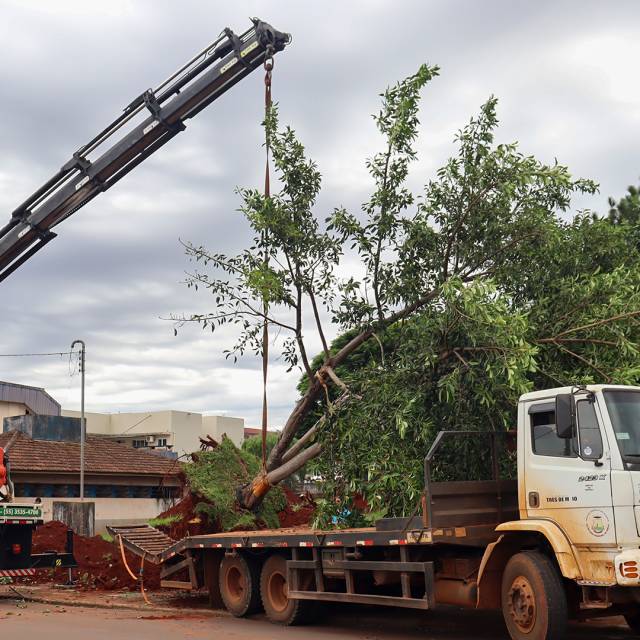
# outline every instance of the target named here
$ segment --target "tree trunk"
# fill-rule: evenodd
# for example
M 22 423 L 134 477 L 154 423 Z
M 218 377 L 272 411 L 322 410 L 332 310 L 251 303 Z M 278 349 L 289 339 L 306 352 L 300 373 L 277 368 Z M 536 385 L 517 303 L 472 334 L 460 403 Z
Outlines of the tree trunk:
M 274 470 L 257 477 L 243 490 L 242 495 L 245 508 L 252 510 L 258 507 L 270 489 L 272 487 L 293 474 L 321 452 L 321 444 L 315 443 Z
M 334 375 L 329 375 L 329 369 L 334 369 L 342 363 L 363 344 L 371 338 L 377 330 L 381 330 L 407 317 L 436 297 L 440 290 L 436 289 L 421 299 L 394 313 L 374 326 L 364 330 L 353 338 L 321 366 L 315 374 L 306 393 L 298 400 L 267 460 L 266 473 L 262 472 L 247 485 L 238 490 L 240 506 L 252 510 L 258 508 L 270 488 L 296 471 L 309 461 L 321 453 L 322 447 L 318 442 L 299 452 L 301 447 L 295 445 L 293 450 L 289 452 L 290 447 L 307 415 L 314 409 L 316 401 L 323 395 L 326 386 L 333 384 Z

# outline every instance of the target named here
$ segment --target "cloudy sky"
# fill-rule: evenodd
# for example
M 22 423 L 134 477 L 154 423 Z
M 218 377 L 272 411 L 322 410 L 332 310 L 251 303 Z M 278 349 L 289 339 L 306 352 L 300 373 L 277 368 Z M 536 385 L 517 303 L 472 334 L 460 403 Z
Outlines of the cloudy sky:
M 273 96 L 280 104 L 282 120 L 294 126 L 323 173 L 323 194 L 317 206 L 321 216 L 340 204 L 356 212 L 371 186 L 363 162 L 380 145 L 370 115 L 377 109 L 379 92 L 426 61 L 441 66 L 442 75 L 425 90 L 419 146 L 421 159 L 414 167 L 410 182 L 418 190 L 452 151 L 451 137 L 492 93 L 499 97 L 500 141 L 518 140 L 524 152 L 568 164 L 576 175 L 595 178 L 601 185 L 600 195 L 574 203 L 576 207 L 605 211 L 608 195 L 619 195 L 640 176 L 640 86 L 636 80 L 640 49 L 640 5 L 636 2 L 475 0 L 337 2 L 169 0 L 0 0 L 0 227 L 9 219 L 11 211 L 144 89 L 154 86 L 215 38 L 225 25 L 241 33 L 249 26 L 248 17 L 256 15 L 293 34 L 293 45 L 276 59 Z M 148 411 L 168 408 L 239 416 L 256 425 L 260 415 L 260 372 L 257 360 L 225 361 L 223 351 L 234 339 L 231 330 L 212 335 L 190 326 L 175 336 L 167 315 L 211 309 L 210 301 L 182 284 L 188 264 L 177 239 L 192 240 L 218 251 L 233 252 L 245 246 L 249 236 L 237 208 L 236 186 L 259 186 L 263 173 L 262 130 L 262 76 L 257 71 L 188 123 L 188 129 L 113 188 L 57 228 L 60 236 L 0 286 L 0 354 L 67 351 L 75 337 L 87 341 L 87 409 L 95 411 Z M 44 387 L 67 409 L 79 408 L 79 380 L 67 357 L 0 358 L 0 379 Z M 281 425 L 294 401 L 296 378 L 276 360 L 272 361 L 270 391 L 272 426 Z

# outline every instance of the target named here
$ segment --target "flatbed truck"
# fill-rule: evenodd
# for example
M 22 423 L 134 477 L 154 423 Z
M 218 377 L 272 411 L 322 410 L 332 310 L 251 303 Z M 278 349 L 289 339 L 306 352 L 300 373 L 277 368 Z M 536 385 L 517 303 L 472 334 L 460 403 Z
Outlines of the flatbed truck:
M 162 566 L 163 585 L 170 587 L 208 587 L 211 606 L 224 607 L 235 616 L 248 616 L 263 607 L 271 622 L 294 625 L 310 619 L 319 603 L 339 602 L 429 610 L 442 604 L 502 610 L 508 634 L 515 640 L 557 640 L 564 637 L 567 620 L 623 615 L 633 632 L 640 632 L 640 387 L 596 385 L 550 389 L 523 394 L 518 403 L 517 432 L 441 431 L 424 460 L 425 483 L 421 516 L 381 519 L 372 528 L 321 530 L 311 528 L 232 532 L 188 537 L 176 542 L 147 525 L 111 527 L 111 531 L 130 551 Z M 471 468 L 463 457 L 472 442 L 476 459 L 485 442 L 491 474 L 489 478 L 456 480 L 442 474 L 445 461 L 463 471 Z M 510 457 L 515 461 L 513 479 L 506 471 Z M 170 578 L 180 574 L 189 578 L 178 581 Z M 445 455 L 446 445 L 454 447 Z

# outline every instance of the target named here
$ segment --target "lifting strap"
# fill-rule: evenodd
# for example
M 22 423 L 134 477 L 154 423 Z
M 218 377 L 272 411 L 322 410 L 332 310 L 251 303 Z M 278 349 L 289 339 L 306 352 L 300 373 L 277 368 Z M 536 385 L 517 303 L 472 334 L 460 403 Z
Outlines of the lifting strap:
M 263 388 L 261 433 L 262 445 L 262 473 L 266 477 L 267 441 L 268 408 L 267 397 L 267 383 L 269 350 L 268 319 L 268 297 L 264 292 L 263 303 L 263 315 L 262 356 Z M 265 121 L 267 120 L 272 103 L 271 92 L 271 85 L 273 65 L 273 48 L 268 46 L 264 64 L 265 74 Z M 264 192 L 265 202 L 270 198 L 269 141 L 269 134 L 267 130 L 265 140 L 266 160 Z M 268 252 L 265 247 L 265 253 L 264 266 L 268 265 Z M 264 230 L 263 243 L 266 248 L 266 232 Z

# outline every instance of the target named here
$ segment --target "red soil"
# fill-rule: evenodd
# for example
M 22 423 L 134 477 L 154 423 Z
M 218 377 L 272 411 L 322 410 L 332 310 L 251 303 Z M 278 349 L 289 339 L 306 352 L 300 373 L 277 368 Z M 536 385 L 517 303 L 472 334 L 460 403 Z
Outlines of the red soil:
M 360 492 L 356 492 L 352 497 L 353 508 L 363 513 L 369 511 L 369 506 L 367 502 Z
M 74 534 L 74 555 L 79 567 L 73 571 L 80 588 L 87 590 L 139 590 L 139 584 L 131 578 L 123 563 L 119 546 L 98 536 L 88 538 Z M 218 532 L 217 526 L 209 524 L 205 516 L 194 512 L 195 505 L 202 500 L 187 494 L 182 500 L 158 517 L 180 516 L 179 520 L 167 526 L 157 527 L 174 539 L 178 540 L 188 535 L 194 536 Z M 278 514 L 281 527 L 297 527 L 309 524 L 315 511 L 315 506 L 311 497 L 298 495 L 288 488 L 282 486 L 288 503 L 284 510 Z M 42 553 L 48 551 L 65 552 L 67 526 L 62 523 L 54 521 L 38 527 L 33 534 L 33 553 Z M 68 575 L 65 569 L 39 571 L 35 578 L 24 578 L 21 582 L 44 583 L 53 581 L 60 583 L 66 582 Z M 144 568 L 144 584 L 146 588 L 157 590 L 160 586 L 160 573 L 159 566 L 146 562 Z M 134 574 L 139 575 L 141 562 L 140 558 L 125 551 L 127 562 Z
M 116 590 L 118 589 L 133 590 L 139 589 L 139 585 L 131 578 L 122 561 L 120 549 L 116 544 L 106 541 L 99 536 L 89 538 L 80 536 L 74 534 L 74 555 L 79 566 L 74 572 L 80 587 L 86 589 Z M 63 552 L 65 548 L 67 527 L 62 523 L 54 521 L 36 528 L 33 538 L 33 553 L 41 553 L 47 551 L 56 551 Z M 144 569 L 144 586 L 150 589 L 157 589 L 160 585 L 160 573 L 157 565 L 146 562 Z M 39 572 L 34 581 L 39 582 L 67 582 L 67 570 L 59 569 L 51 572 L 47 571 Z M 140 570 L 140 558 L 125 551 L 127 562 L 136 576 Z
M 179 516 L 180 520 L 166 526 L 162 525 L 157 527 L 172 538 L 178 540 L 188 535 L 202 535 L 220 532 L 219 526 L 209 523 L 204 514 L 199 514 L 194 511 L 196 504 L 204 500 L 189 494 L 185 498 L 169 509 L 158 516 L 160 518 Z M 288 504 L 278 515 L 281 527 L 294 527 L 310 524 L 315 511 L 315 504 L 310 497 L 297 494 L 287 487 L 282 486 Z
M 166 526 L 163 525 L 156 527 L 175 540 L 188 536 L 204 535 L 211 533 L 217 533 L 220 529 L 215 525 L 209 523 L 206 515 L 195 513 L 195 506 L 204 500 L 189 494 L 169 509 L 158 516 L 158 519 L 178 516 L 180 519 Z
M 313 518 L 315 511 L 315 505 L 313 501 L 309 496 L 296 494 L 286 486 L 282 486 L 288 505 L 278 515 L 281 527 L 295 527 L 309 524 Z

